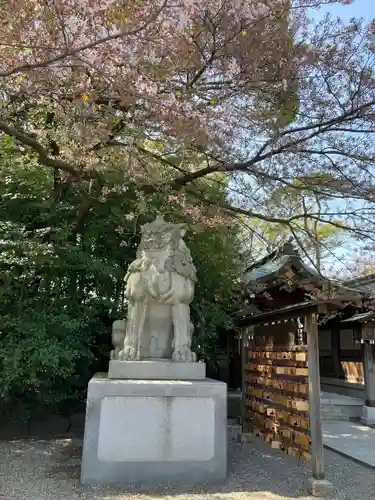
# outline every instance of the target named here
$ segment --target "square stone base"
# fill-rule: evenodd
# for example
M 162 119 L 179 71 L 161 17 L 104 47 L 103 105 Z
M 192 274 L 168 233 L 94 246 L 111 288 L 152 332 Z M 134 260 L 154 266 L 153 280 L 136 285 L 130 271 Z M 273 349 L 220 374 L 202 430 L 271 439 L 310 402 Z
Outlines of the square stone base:
M 153 359 L 151 360 L 131 361 L 111 360 L 109 363 L 108 378 L 115 379 L 133 379 L 156 380 L 203 380 L 206 376 L 206 364 L 201 362 L 189 363 L 181 363 L 166 359 Z
M 313 478 L 309 478 L 307 486 L 308 492 L 311 496 L 322 498 L 332 498 L 334 493 L 334 488 L 331 482 L 324 480 L 320 480 Z
M 362 406 L 362 413 L 361 422 L 365 425 L 370 425 L 375 426 L 375 407 Z
M 107 374 L 97 374 L 89 381 L 87 400 L 86 416 L 81 475 L 81 484 L 88 484 L 150 485 L 165 484 L 194 485 L 205 482 L 219 482 L 226 479 L 227 471 L 227 388 L 225 383 L 209 379 L 198 381 L 128 380 L 108 379 Z

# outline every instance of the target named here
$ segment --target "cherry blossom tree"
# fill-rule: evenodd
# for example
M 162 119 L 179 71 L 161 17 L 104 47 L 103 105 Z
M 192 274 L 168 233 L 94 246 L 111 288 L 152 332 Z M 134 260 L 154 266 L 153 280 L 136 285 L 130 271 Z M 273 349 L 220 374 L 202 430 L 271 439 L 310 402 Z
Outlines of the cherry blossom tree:
M 374 113 L 375 95 L 374 62 L 375 22 L 367 24 L 353 19 L 348 25 L 328 16 L 318 23 L 311 23 L 310 10 L 331 3 L 347 3 L 351 1 L 306 0 L 7 0 L 1 3 L 0 58 L 0 131 L 14 140 L 16 145 L 35 155 L 41 167 L 54 169 L 57 182 L 85 180 L 90 184 L 91 198 L 98 198 L 106 194 L 102 173 L 107 165 L 117 165 L 123 176 L 123 183 L 133 183 L 145 196 L 158 190 L 176 198 L 194 197 L 197 206 L 217 206 L 223 213 L 287 225 L 291 228 L 307 218 L 305 212 L 289 215 L 269 214 L 265 202 L 271 189 L 306 190 L 331 202 L 331 211 L 308 213 L 309 218 L 323 223 L 340 219 L 340 225 L 361 237 L 373 238 L 374 162 Z M 224 185 L 227 197 L 208 196 L 205 183 Z

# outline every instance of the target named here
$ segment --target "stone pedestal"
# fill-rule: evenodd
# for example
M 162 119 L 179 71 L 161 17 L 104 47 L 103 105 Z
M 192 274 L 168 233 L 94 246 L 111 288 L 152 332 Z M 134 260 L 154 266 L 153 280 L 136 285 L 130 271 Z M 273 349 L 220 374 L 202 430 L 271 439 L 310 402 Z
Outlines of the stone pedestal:
M 151 359 L 153 360 L 129 361 L 111 360 L 109 364 L 108 378 L 115 379 L 134 379 L 157 380 L 203 380 L 206 376 L 206 364 L 201 362 L 189 363 L 177 363 L 167 359 Z
M 366 425 L 375 425 L 375 407 L 373 407 L 363 406 L 362 411 L 361 423 L 365 424 Z
M 107 374 L 96 374 L 89 383 L 88 391 L 81 477 L 82 484 L 166 484 L 195 485 L 202 482 L 218 482 L 226 479 L 227 467 L 227 388 L 225 383 L 209 379 L 185 381 L 167 380 L 139 380 L 109 379 Z
M 313 478 L 309 478 L 307 486 L 308 492 L 311 496 L 322 498 L 332 498 L 334 495 L 334 488 L 331 482 L 324 480 L 320 480 Z

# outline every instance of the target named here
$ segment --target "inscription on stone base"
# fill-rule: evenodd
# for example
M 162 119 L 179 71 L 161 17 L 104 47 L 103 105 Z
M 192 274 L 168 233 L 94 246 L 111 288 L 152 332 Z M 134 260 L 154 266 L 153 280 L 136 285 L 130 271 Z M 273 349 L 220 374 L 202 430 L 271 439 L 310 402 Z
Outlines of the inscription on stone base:
M 195 461 L 207 461 L 212 459 L 214 455 L 214 403 L 211 398 L 177 397 L 136 397 L 107 396 L 102 400 L 98 446 L 98 460 L 110 462 Z M 188 418 L 186 414 L 187 408 L 194 418 Z

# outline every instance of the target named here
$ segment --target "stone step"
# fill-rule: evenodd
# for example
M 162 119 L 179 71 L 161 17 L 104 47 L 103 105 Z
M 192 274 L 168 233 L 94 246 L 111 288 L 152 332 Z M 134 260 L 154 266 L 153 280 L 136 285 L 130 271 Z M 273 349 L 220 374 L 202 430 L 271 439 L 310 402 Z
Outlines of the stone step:
M 322 419 L 326 421 L 347 421 L 360 419 L 362 415 L 362 409 L 364 402 L 363 400 L 333 393 L 322 392 L 321 397 Z M 228 417 L 238 417 L 241 413 L 241 406 L 242 402 L 241 397 L 241 393 L 237 391 L 228 391 Z
M 323 392 L 321 401 L 322 415 L 323 420 L 334 421 L 346 421 L 360 419 L 362 414 L 363 400 L 346 396 L 333 393 L 329 393 Z

